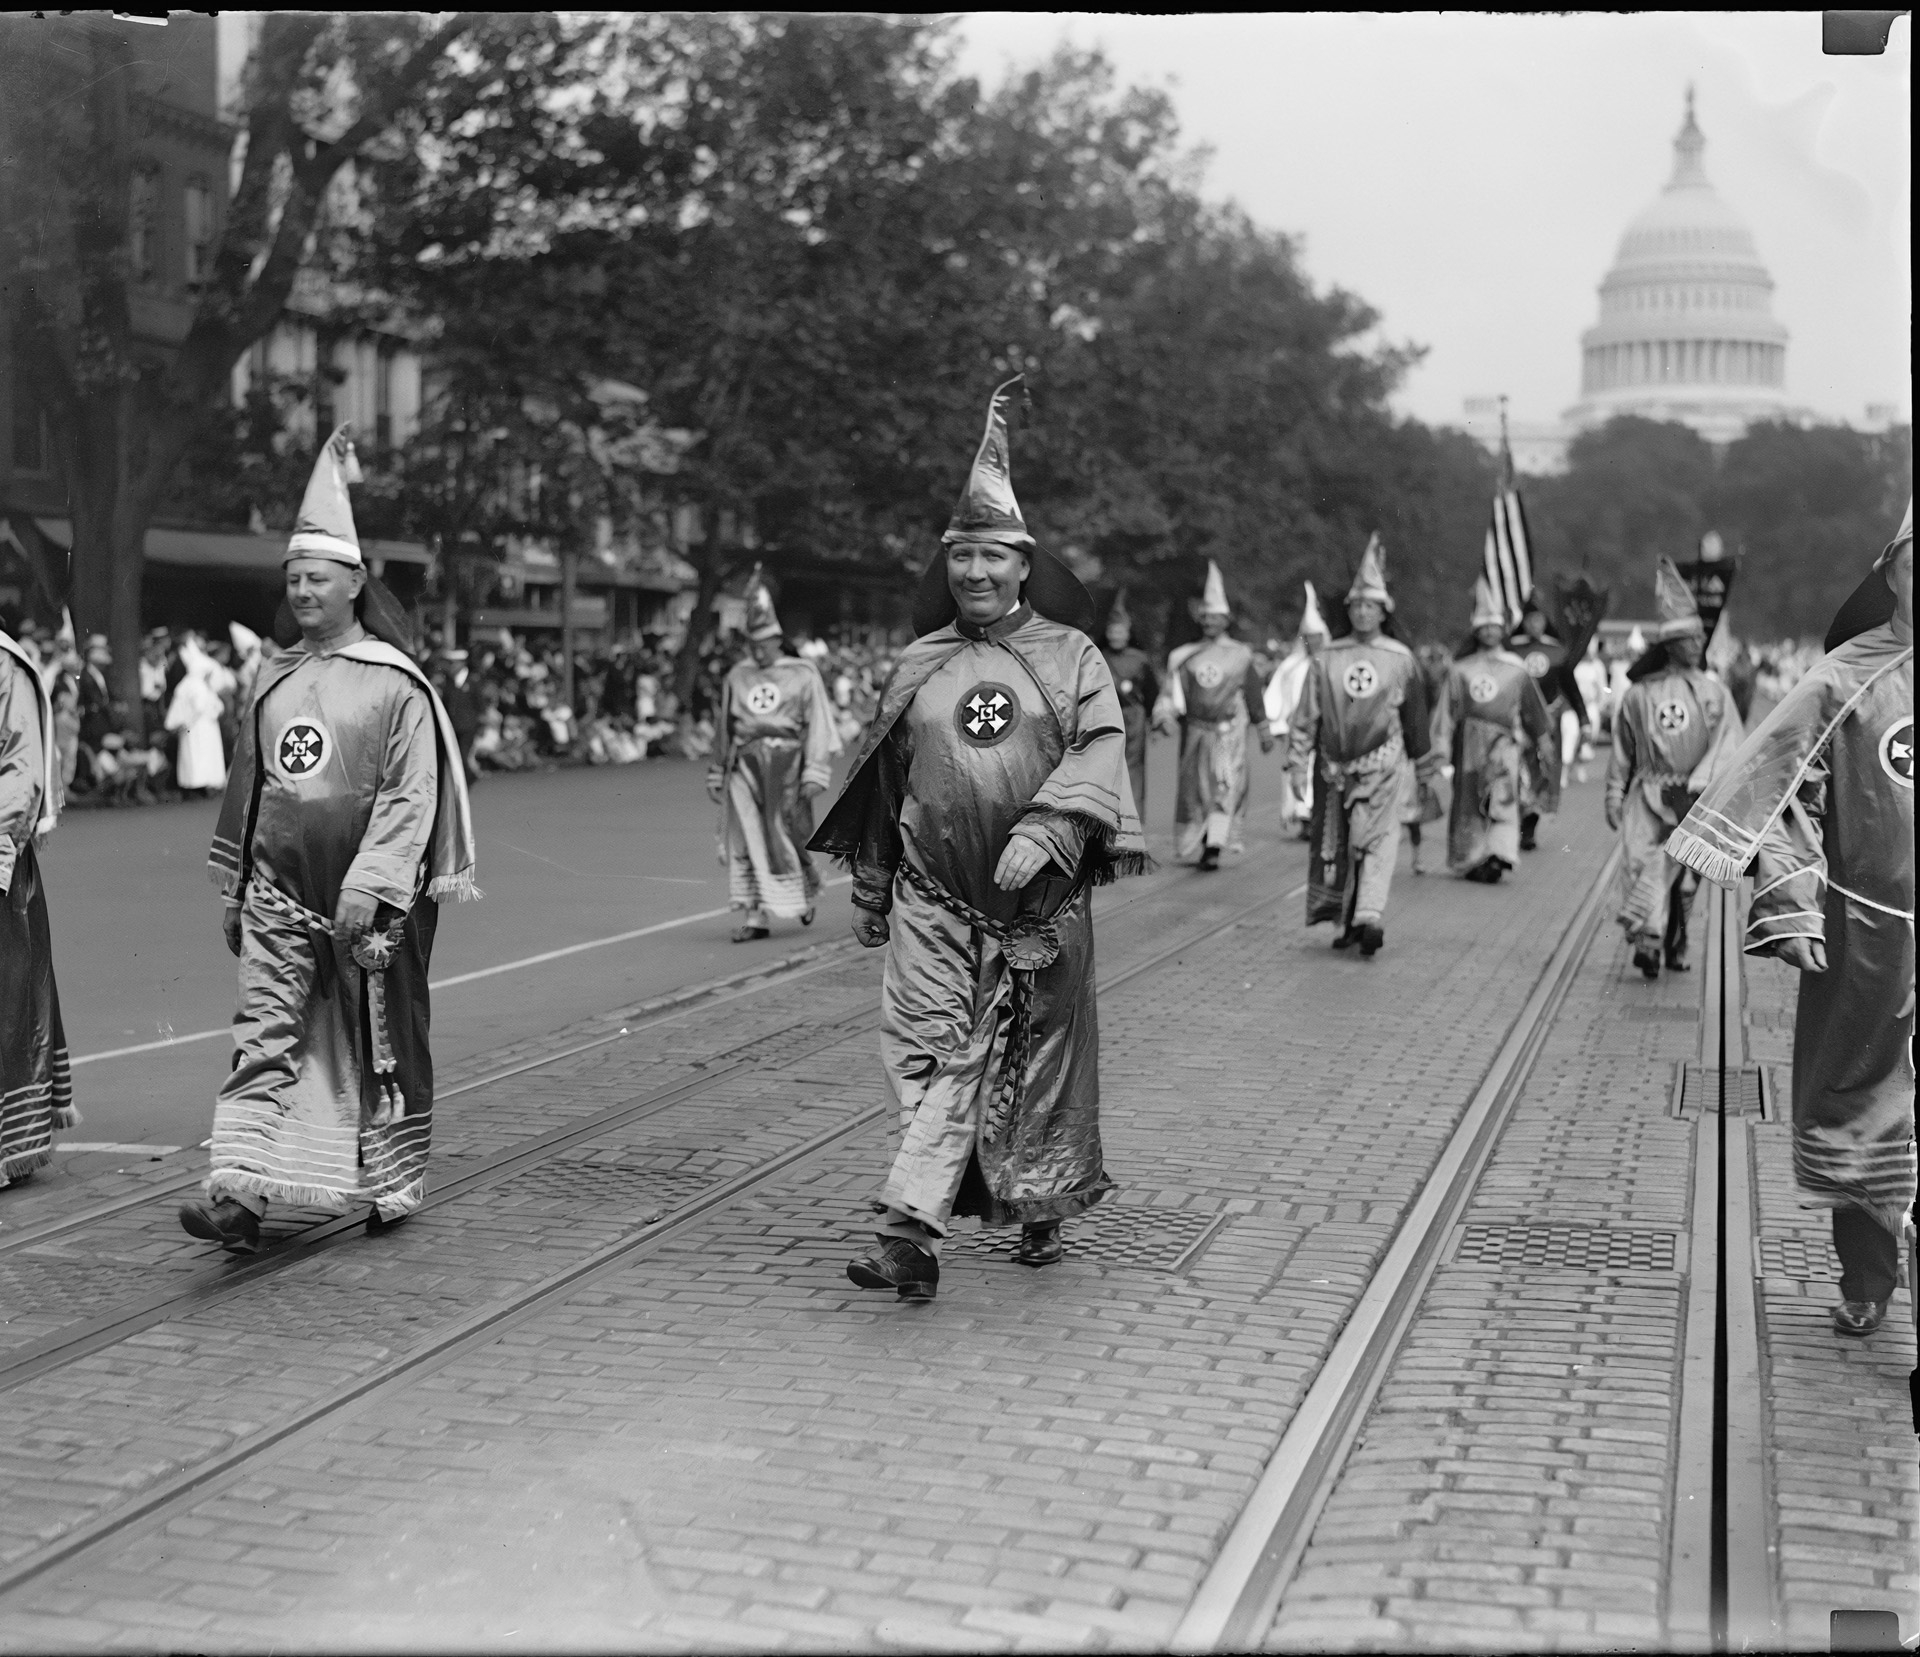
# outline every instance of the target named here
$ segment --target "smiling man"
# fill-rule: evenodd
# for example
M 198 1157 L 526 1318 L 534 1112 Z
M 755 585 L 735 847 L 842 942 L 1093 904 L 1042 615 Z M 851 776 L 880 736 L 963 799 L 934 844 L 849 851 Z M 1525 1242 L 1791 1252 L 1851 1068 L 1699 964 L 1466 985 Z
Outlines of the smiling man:
M 270 1200 L 343 1213 L 352 1202 L 372 1203 L 375 1223 L 401 1220 L 422 1201 L 433 1104 L 427 975 L 440 900 L 475 896 L 470 815 L 458 742 L 437 696 L 407 652 L 399 607 L 365 571 L 346 487 L 359 473 L 343 426 L 320 453 L 284 562 L 287 607 L 299 639 L 262 666 L 242 727 L 209 864 L 226 901 L 225 939 L 241 963 L 235 1061 L 216 1098 L 206 1198 L 182 1206 L 180 1222 L 190 1234 L 244 1253 L 258 1247 L 261 1216 Z
M 1060 1224 L 1113 1189 L 1104 1170 L 1098 1122 L 1098 1048 L 1089 888 L 1147 866 L 1125 765 L 1124 719 L 1112 677 L 1090 635 L 1094 607 L 1078 580 L 1029 536 L 1011 487 L 1005 401 L 1018 379 L 996 390 L 968 484 L 914 603 L 915 642 L 902 654 L 845 786 L 811 847 L 843 859 L 854 872 L 855 934 L 866 947 L 888 946 L 882 1001 L 882 1060 L 901 1113 L 902 1139 L 880 1200 L 877 1248 L 848 1266 L 854 1283 L 927 1301 L 938 1287 L 938 1247 L 956 1214 L 1024 1228 L 1017 1259 L 1039 1267 L 1061 1258 Z

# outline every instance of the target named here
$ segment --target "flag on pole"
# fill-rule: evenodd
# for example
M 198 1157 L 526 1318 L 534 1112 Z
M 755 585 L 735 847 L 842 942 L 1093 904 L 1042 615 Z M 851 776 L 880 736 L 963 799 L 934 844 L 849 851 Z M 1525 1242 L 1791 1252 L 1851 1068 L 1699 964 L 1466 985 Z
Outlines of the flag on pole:
M 1484 550 L 1485 576 L 1506 613 L 1510 630 L 1520 625 L 1526 602 L 1534 585 L 1529 536 L 1507 437 L 1503 397 L 1501 415 L 1500 480 L 1496 490 Z

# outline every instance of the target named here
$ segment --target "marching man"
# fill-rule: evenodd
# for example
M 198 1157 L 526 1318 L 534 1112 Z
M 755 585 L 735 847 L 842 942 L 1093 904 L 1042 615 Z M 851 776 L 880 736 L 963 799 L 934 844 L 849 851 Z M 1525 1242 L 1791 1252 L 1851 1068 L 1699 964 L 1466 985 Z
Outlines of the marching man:
M 1127 767 L 1132 788 L 1136 816 L 1145 824 L 1146 763 L 1149 725 L 1159 692 L 1159 682 L 1149 657 L 1132 643 L 1132 625 L 1124 590 L 1116 596 L 1105 630 L 1106 645 L 1101 652 L 1116 686 L 1125 722 Z
M 1403 788 L 1416 785 L 1415 763 L 1432 771 L 1431 735 L 1424 674 L 1410 649 L 1381 631 L 1393 603 L 1384 580 L 1384 553 L 1377 535 L 1371 538 L 1345 601 L 1353 633 L 1330 643 L 1309 670 L 1291 726 L 1289 759 L 1296 796 L 1314 786 L 1306 917 L 1309 927 L 1328 920 L 1342 923 L 1334 948 L 1358 945 L 1362 956 L 1372 957 L 1384 944 L 1383 917 L 1397 858 Z
M 56 824 L 62 792 L 51 701 L 33 657 L 5 632 L 0 630 L 0 1187 L 24 1180 L 51 1161 L 54 1130 L 77 1126 L 81 1119 L 73 1105 L 69 1060 L 53 966 L 46 896 L 36 849 Z
M 1911 501 L 1900 529 L 1828 632 L 1826 656 L 1791 689 L 1699 799 L 1667 845 L 1673 859 L 1729 889 L 1750 873 L 1755 880 L 1744 949 L 1781 960 L 1800 971 L 1793 1049 L 1792 1146 L 1795 1181 L 1810 1203 L 1832 1209 L 1832 1238 L 1842 1268 L 1835 1329 L 1862 1338 L 1881 1325 L 1897 1280 L 1900 1242 L 1916 1192 L 1913 1041 L 1915 1000 L 1913 773 L 1914 766 L 1913 525 Z
M 1226 636 L 1231 613 L 1219 567 L 1210 559 L 1200 614 L 1203 639 L 1171 652 L 1168 684 L 1157 715 L 1164 729 L 1178 719 L 1182 740 L 1174 829 L 1176 860 L 1193 860 L 1201 870 L 1217 869 L 1221 850 L 1244 851 L 1244 814 L 1248 791 L 1247 735 L 1256 728 L 1262 752 L 1270 752 L 1275 742 L 1266 722 L 1262 682 L 1250 646 Z
M 1660 621 L 1654 645 L 1629 671 L 1629 685 L 1614 716 L 1613 743 L 1606 784 L 1606 819 L 1622 836 L 1619 920 L 1632 946 L 1634 963 L 1648 979 L 1658 978 L 1663 963 L 1671 971 L 1688 970 L 1685 894 L 1677 890 L 1686 871 L 1667 856 L 1666 841 L 1701 793 L 1723 773 L 1745 734 L 1729 690 L 1703 670 L 1704 630 L 1693 595 L 1669 560 L 1661 558 L 1656 569 L 1656 600 Z
M 1516 864 L 1520 847 L 1520 807 L 1525 769 L 1559 765 L 1558 736 L 1527 665 L 1503 646 L 1506 617 L 1484 576 L 1475 583 L 1472 623 L 1477 650 L 1449 666 L 1446 714 L 1454 773 L 1448 847 L 1449 867 L 1467 880 L 1493 885 Z
M 1041 1268 L 1062 1258 L 1061 1224 L 1108 1194 L 1099 1129 L 1098 1037 L 1089 888 L 1148 866 L 1126 772 L 1123 720 L 1111 676 L 1091 637 L 1093 604 L 1076 577 L 1029 536 L 1011 487 L 1004 404 L 1017 379 L 996 390 L 969 480 L 914 602 L 915 641 L 902 653 L 841 793 L 811 845 L 851 863 L 858 940 L 888 950 L 882 997 L 882 1063 L 900 1109 L 902 1136 L 879 1201 L 876 1246 L 846 1268 L 854 1284 L 925 1302 L 937 1293 L 939 1244 L 957 1214 L 1023 1228 L 1017 1260 Z
M 344 425 L 321 451 L 284 559 L 287 605 L 298 640 L 262 665 L 242 728 L 213 843 L 209 870 L 226 899 L 225 940 L 240 962 L 235 1061 L 216 1098 L 206 1197 L 183 1205 L 179 1219 L 189 1234 L 246 1253 L 259 1247 L 261 1218 L 270 1200 L 342 1213 L 354 1202 L 372 1203 L 369 1229 L 404 1219 L 423 1201 L 433 1098 L 427 978 L 440 901 L 478 897 L 465 771 L 451 722 L 408 650 L 403 611 L 364 566 L 346 487 L 359 472 Z
M 1314 583 L 1306 580 L 1304 609 L 1295 646 L 1276 668 L 1265 689 L 1264 702 L 1268 731 L 1278 741 L 1286 741 L 1309 669 L 1332 637 L 1319 608 Z M 1282 772 L 1281 822 L 1296 826 L 1300 838 L 1307 838 L 1312 805 L 1312 781 L 1309 775 L 1307 795 L 1301 796 L 1294 790 L 1290 768 Z
M 734 665 L 723 685 L 715 761 L 706 778 L 709 793 L 720 805 L 719 854 L 729 873 L 729 906 L 745 916 L 730 940 L 737 944 L 769 936 L 769 917 L 796 918 L 810 926 L 821 881 L 805 848 L 813 830 L 813 801 L 831 781 L 831 763 L 842 747 L 827 689 L 812 662 L 783 653 L 783 632 L 758 567 L 749 583 L 747 629 L 751 658 Z

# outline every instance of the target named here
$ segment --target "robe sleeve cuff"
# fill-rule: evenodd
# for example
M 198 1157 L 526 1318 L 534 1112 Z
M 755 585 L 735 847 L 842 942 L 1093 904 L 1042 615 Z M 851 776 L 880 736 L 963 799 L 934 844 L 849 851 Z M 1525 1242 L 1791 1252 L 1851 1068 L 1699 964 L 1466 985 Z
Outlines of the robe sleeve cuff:
M 356 859 L 341 882 L 342 888 L 360 891 L 403 911 L 411 910 L 418 890 L 413 868 L 403 872 L 381 868 L 370 861 L 366 862 Z
M 823 791 L 829 787 L 831 780 L 831 763 L 810 763 L 803 767 L 801 781 L 803 786 L 810 785 Z
M 1073 818 L 1055 811 L 1030 811 L 1010 831 L 1029 839 L 1041 848 L 1062 873 L 1071 874 L 1078 870 L 1087 835 L 1085 826 Z
M 893 872 L 877 865 L 855 864 L 851 899 L 855 906 L 880 915 L 889 914 L 893 904 Z

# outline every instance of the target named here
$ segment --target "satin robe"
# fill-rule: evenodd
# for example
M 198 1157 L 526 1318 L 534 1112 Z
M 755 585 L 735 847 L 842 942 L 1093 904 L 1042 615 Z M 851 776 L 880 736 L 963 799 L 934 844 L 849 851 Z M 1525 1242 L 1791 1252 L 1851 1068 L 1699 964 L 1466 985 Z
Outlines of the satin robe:
M 1382 635 L 1366 644 L 1351 636 L 1331 642 L 1308 670 L 1290 730 L 1289 764 L 1296 793 L 1315 783 L 1306 918 L 1308 926 L 1336 920 L 1346 925 L 1378 922 L 1386 906 L 1397 851 L 1403 791 L 1415 784 L 1412 762 L 1425 759 L 1431 749 L 1431 730 L 1424 673 L 1414 655 L 1400 642 Z
M 1110 1189 L 1099 1134 L 1098 1034 L 1089 887 L 1144 868 L 1147 860 L 1127 781 L 1121 709 L 1101 654 L 1086 635 L 1038 616 L 1024 604 L 983 632 L 957 623 L 918 639 L 903 652 L 840 796 L 811 845 L 852 865 L 855 904 L 891 917 L 882 1003 L 882 1061 L 899 1110 L 901 1137 L 881 1203 L 943 1236 L 953 1215 L 975 1214 L 994 1226 L 1064 1218 L 1097 1203 Z M 1058 958 L 1028 974 L 1031 1040 L 1016 1077 L 1012 1116 L 994 1133 L 987 1118 L 1007 1061 L 1016 985 L 1001 941 L 913 883 L 907 865 L 1000 928 L 1024 916 L 1051 917 L 1059 943 Z M 1022 891 L 1002 892 L 992 878 L 1009 840 L 1017 832 L 1047 851 L 1050 862 Z
M 1453 776 L 1447 860 L 1454 873 L 1465 873 L 1495 856 L 1511 867 L 1518 863 L 1520 811 L 1529 752 L 1537 765 L 1558 764 L 1557 736 L 1549 754 L 1541 752 L 1552 734 L 1548 712 L 1525 665 L 1507 650 L 1480 650 L 1452 664 L 1448 676 L 1446 700 Z
M 0 1187 L 26 1176 L 51 1161 L 54 1131 L 79 1125 L 81 1118 L 72 1101 L 70 1065 L 53 966 L 49 918 L 36 845 L 54 825 L 60 798 L 59 768 L 53 744 L 52 708 L 43 682 L 29 657 L 6 634 L 0 634 Z
M 1152 714 L 1158 698 L 1158 680 L 1147 654 L 1130 646 L 1118 652 L 1103 649 L 1101 653 L 1116 687 L 1124 722 L 1126 763 L 1132 790 L 1135 813 L 1144 826 L 1147 748 Z
M 209 865 L 217 886 L 241 903 L 240 1003 L 235 1018 L 236 1060 L 215 1101 L 208 1196 L 244 1193 L 335 1212 L 367 1200 L 387 1219 L 413 1211 L 424 1198 L 433 1096 L 427 979 L 440 897 L 474 895 L 463 766 L 445 713 L 424 677 L 397 649 L 369 639 L 323 656 L 298 645 L 264 665 L 245 719 Z M 335 907 L 345 887 L 377 898 L 376 927 L 396 936 L 396 956 L 383 973 L 365 971 L 331 927 Z
M 1606 787 L 1609 806 L 1618 810 L 1623 857 L 1618 888 L 1618 920 L 1630 938 L 1657 946 L 1666 935 L 1671 887 L 1678 868 L 1667 855 L 1666 842 L 1691 802 L 1725 771 L 1745 732 L 1727 688 L 1702 670 L 1671 666 L 1629 686 L 1616 712 Z
M 719 722 L 720 746 L 708 779 L 720 789 L 719 858 L 728 871 L 731 909 L 794 919 L 812 908 L 821 880 L 804 848 L 813 831 L 813 802 L 801 792 L 804 784 L 823 791 L 830 781 L 832 759 L 842 750 L 832 708 L 819 674 L 809 661 L 782 657 L 763 670 L 751 660 L 736 664 L 723 684 Z
M 1826 951 L 1827 971 L 1801 974 L 1795 1022 L 1792 1093 L 1795 1182 L 1819 1204 L 1864 1210 L 1897 1237 L 1916 1193 L 1913 1040 L 1915 1002 L 1913 763 L 1914 649 L 1884 623 L 1837 647 L 1795 685 L 1746 741 L 1685 818 L 1666 848 L 1673 859 L 1730 888 L 1751 873 L 1754 885 L 1744 948 L 1761 955 L 1792 938 L 1821 939 Z
M 1169 659 L 1168 711 L 1181 722 L 1182 743 L 1174 825 L 1175 855 L 1179 860 L 1197 859 L 1204 848 L 1244 850 L 1244 816 L 1249 787 L 1247 741 L 1253 722 L 1264 719 L 1264 689 L 1250 648 L 1242 642 L 1224 636 L 1177 649 Z

